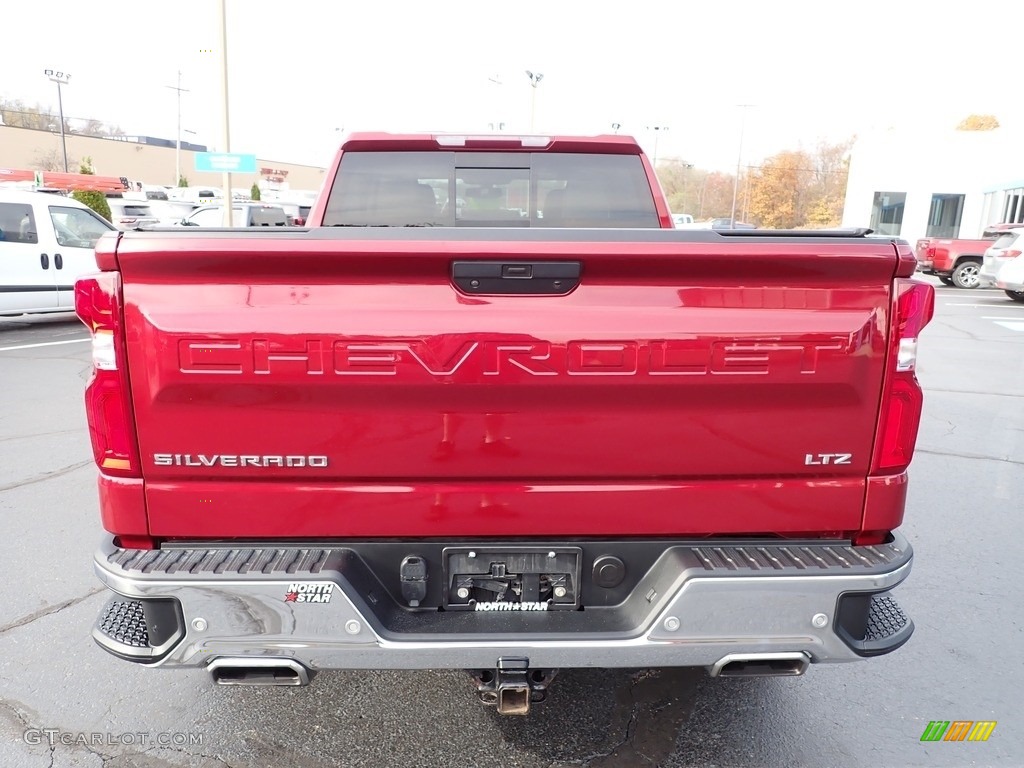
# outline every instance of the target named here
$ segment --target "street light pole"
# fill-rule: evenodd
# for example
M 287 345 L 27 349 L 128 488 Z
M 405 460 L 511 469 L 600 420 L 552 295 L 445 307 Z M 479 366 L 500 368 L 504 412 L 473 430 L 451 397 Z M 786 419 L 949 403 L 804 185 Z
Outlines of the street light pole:
M 739 146 L 736 171 L 734 179 L 730 223 L 730 228 L 735 230 L 738 186 L 739 176 L 741 167 L 745 126 L 746 109 L 754 105 L 748 104 L 741 104 L 736 106 L 738 106 L 742 109 L 740 131 Z
M 226 0 L 219 0 L 220 10 L 221 56 L 222 94 L 222 152 L 230 154 L 229 98 L 228 81 L 227 35 Z M 232 227 L 233 195 L 231 187 L 231 172 L 224 172 L 222 176 L 222 185 L 224 190 L 223 207 L 223 222 L 225 227 Z
M 536 93 L 537 87 L 542 80 L 544 76 L 542 73 L 534 73 L 528 70 L 527 69 L 526 73 L 531 82 L 532 91 L 531 104 L 531 110 L 530 129 L 532 133 L 535 129 L 535 119 Z
M 491 131 L 503 131 L 506 123 L 500 119 L 489 124 Z M 499 94 L 500 92 L 500 88 L 503 84 L 500 73 L 493 77 L 489 77 L 488 81 L 499 87 Z M 500 118 L 501 104 L 500 94 L 493 112 Z
M 694 167 L 693 163 L 681 162 L 682 172 L 681 197 L 683 212 L 688 212 L 688 207 L 686 204 L 686 190 L 688 171 Z
M 61 140 L 62 146 L 64 173 L 68 173 L 68 161 L 67 156 L 65 131 L 63 114 L 61 85 L 69 84 L 70 74 L 49 69 L 45 69 L 44 74 L 52 81 L 57 83 Z
M 181 165 L 180 161 L 181 151 L 181 93 L 189 90 L 181 88 L 181 70 L 177 71 L 177 86 L 165 86 L 165 87 L 176 91 L 177 99 L 177 131 L 175 161 L 176 173 L 174 183 L 174 187 L 179 187 L 181 178 Z
M 653 130 L 655 138 L 654 150 L 652 162 L 652 165 L 656 168 L 658 152 L 658 141 L 660 132 L 669 130 L 669 128 L 665 126 L 655 126 L 653 127 L 648 127 L 648 130 Z

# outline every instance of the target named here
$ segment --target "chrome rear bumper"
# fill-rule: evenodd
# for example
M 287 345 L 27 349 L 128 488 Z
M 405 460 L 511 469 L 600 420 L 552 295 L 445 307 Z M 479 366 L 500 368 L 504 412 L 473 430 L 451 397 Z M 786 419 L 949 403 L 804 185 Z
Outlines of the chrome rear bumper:
M 300 665 L 303 670 L 358 669 L 489 668 L 501 657 L 528 656 L 531 666 L 542 668 L 700 666 L 713 670 L 735 670 L 730 661 L 751 658 L 807 659 L 813 663 L 849 661 L 894 650 L 908 640 L 914 627 L 886 592 L 907 578 L 912 564 L 912 549 L 898 533 L 888 543 L 863 548 L 841 543 L 781 543 L 775 540 L 740 545 L 710 542 L 670 544 L 634 590 L 629 609 L 618 609 L 629 625 L 611 626 L 600 609 L 565 612 L 492 611 L 450 613 L 404 609 L 360 576 L 359 555 L 343 545 L 333 548 L 276 543 L 214 547 L 208 545 L 156 550 L 124 550 L 107 541 L 96 554 L 95 569 L 102 582 L 116 594 L 93 630 L 98 644 L 119 657 L 151 665 L 203 667 L 218 659 L 270 658 Z M 799 674 L 806 665 L 793 663 L 786 674 Z

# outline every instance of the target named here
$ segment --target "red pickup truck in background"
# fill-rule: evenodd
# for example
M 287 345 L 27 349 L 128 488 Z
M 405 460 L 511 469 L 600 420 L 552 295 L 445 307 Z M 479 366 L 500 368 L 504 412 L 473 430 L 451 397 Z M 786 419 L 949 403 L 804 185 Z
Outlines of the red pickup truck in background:
M 981 284 L 980 274 L 984 253 L 1002 233 L 1011 228 L 1021 226 L 1021 223 L 993 224 L 984 230 L 981 238 L 977 239 L 922 238 L 916 241 L 915 252 L 918 264 L 917 270 L 925 274 L 937 276 L 944 284 L 966 289 L 978 288 Z
M 525 714 L 544 695 L 558 667 L 701 666 L 714 675 L 800 675 L 812 663 L 843 662 L 888 653 L 907 641 L 914 628 L 889 592 L 909 575 L 913 550 L 899 531 L 922 402 L 915 371 L 917 337 L 932 315 L 933 289 L 911 278 L 916 264 L 907 243 L 849 232 L 676 231 L 649 161 L 629 137 L 550 138 L 356 134 L 342 146 L 306 230 L 126 232 L 99 241 L 99 273 L 78 281 L 76 311 L 92 332 L 94 370 L 85 395 L 106 536 L 95 558 L 96 573 L 112 594 L 93 631 L 100 646 L 123 659 L 153 666 L 203 668 L 220 684 L 304 685 L 321 668 L 469 669 L 481 700 L 507 714 Z

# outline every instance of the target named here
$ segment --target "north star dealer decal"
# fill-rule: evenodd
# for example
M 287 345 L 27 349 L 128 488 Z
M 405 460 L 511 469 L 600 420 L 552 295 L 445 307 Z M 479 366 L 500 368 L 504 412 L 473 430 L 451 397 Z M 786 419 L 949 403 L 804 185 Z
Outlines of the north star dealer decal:
M 329 603 L 336 585 L 333 583 L 290 583 L 284 598 L 285 602 L 308 603 Z
M 521 602 L 517 603 L 509 602 L 475 602 L 474 611 L 547 611 L 549 606 L 548 602 Z

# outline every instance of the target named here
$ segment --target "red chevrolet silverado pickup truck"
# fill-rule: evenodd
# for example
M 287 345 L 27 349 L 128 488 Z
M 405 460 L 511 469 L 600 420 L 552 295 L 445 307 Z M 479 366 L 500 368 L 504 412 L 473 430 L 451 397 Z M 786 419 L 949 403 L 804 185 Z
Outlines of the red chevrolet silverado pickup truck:
M 913 279 L 914 255 L 905 242 L 847 232 L 676 231 L 650 164 L 633 139 L 354 134 L 341 148 L 305 231 L 131 231 L 102 239 L 96 251 L 100 272 L 77 283 L 77 312 L 93 334 L 94 371 L 85 395 L 106 536 L 95 558 L 96 573 L 112 593 L 92 633 L 104 650 L 150 666 L 203 668 L 220 684 L 303 685 L 320 669 L 446 668 L 470 670 L 480 699 L 509 715 L 529 712 L 559 668 L 699 666 L 716 675 L 800 675 L 812 663 L 845 662 L 890 652 L 906 642 L 914 628 L 889 592 L 909 574 L 913 550 L 899 531 L 923 398 L 915 374 L 917 336 L 932 315 L 933 290 Z

